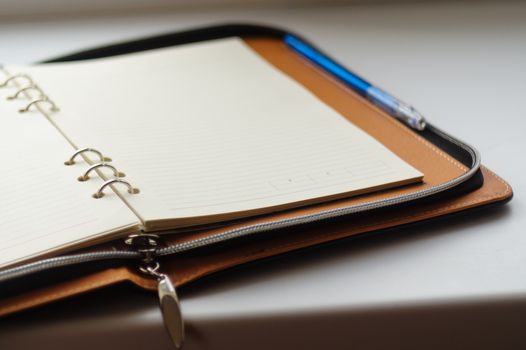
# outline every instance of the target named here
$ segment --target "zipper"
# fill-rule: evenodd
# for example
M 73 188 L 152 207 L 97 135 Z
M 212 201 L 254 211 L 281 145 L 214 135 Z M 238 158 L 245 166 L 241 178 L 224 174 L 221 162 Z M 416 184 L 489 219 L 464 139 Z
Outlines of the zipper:
M 480 156 L 477 150 L 443 131 L 427 123 L 427 129 L 434 132 L 467 151 L 471 156 L 473 160 L 470 170 L 464 174 L 456 178 L 444 183 L 427 189 L 414 192 L 410 194 L 388 198 L 367 203 L 340 208 L 292 218 L 267 222 L 243 227 L 217 234 L 166 247 L 159 249 L 158 254 L 161 256 L 171 255 L 211 245 L 233 239 L 243 237 L 257 233 L 271 231 L 308 223 L 359 213 L 395 205 L 427 197 L 439 193 L 456 186 L 469 179 L 477 172 L 480 167 Z
M 469 153 L 472 158 L 471 168 L 463 175 L 442 184 L 408 194 L 375 201 L 321 212 L 288 219 L 275 220 L 234 229 L 221 233 L 165 247 L 160 247 L 160 239 L 157 234 L 144 232 L 128 236 L 125 241 L 131 250 L 115 250 L 67 255 L 46 259 L 0 271 L 0 283 L 35 273 L 52 269 L 94 261 L 111 260 L 138 260 L 138 270 L 158 282 L 158 288 L 159 303 L 166 329 L 176 349 L 180 349 L 184 341 L 184 323 L 180 305 L 174 285 L 169 276 L 160 272 L 161 267 L 157 259 L 160 256 L 174 255 L 180 253 L 234 239 L 303 224 L 355 214 L 408 202 L 419 199 L 425 198 L 452 188 L 470 179 L 478 170 L 480 166 L 480 155 L 476 149 L 428 123 L 426 128 L 434 133 L 451 142 Z
M 74 254 L 45 259 L 16 267 L 0 271 L 0 283 L 47 270 L 95 261 L 112 260 L 138 260 L 137 270 L 145 275 L 157 281 L 157 287 L 160 307 L 165 327 L 176 349 L 182 348 L 184 341 L 184 322 L 176 289 L 169 276 L 161 272 L 161 266 L 158 260 L 158 256 L 168 256 L 234 239 L 303 224 L 345 216 L 391 206 L 427 197 L 444 191 L 454 187 L 471 178 L 478 170 L 480 166 L 480 156 L 477 150 L 434 126 L 425 122 L 419 113 L 410 106 L 373 87 L 366 97 L 370 99 L 393 116 L 412 128 L 418 130 L 426 129 L 456 145 L 469 153 L 472 158 L 471 168 L 464 174 L 445 183 L 408 194 L 375 201 L 363 204 L 355 205 L 282 220 L 273 220 L 259 224 L 249 225 L 206 237 L 160 248 L 160 238 L 158 234 L 144 232 L 128 236 L 125 241 L 131 250 L 111 250 L 98 252 Z M 347 74 L 351 74 L 342 67 Z M 327 66 L 322 65 L 327 71 Z
M 159 303 L 165 327 L 175 348 L 181 350 L 184 340 L 184 324 L 179 301 L 174 285 L 169 276 L 160 272 L 160 264 L 157 259 L 157 252 L 159 244 L 159 236 L 155 234 L 142 233 L 140 234 L 134 234 L 125 239 L 125 243 L 141 255 L 140 262 L 138 268 L 144 274 L 158 281 L 158 291 Z
M 457 139 L 445 132 L 430 124 L 427 124 L 427 129 L 437 134 L 465 150 L 472 156 L 472 164 L 470 170 L 458 177 L 442 184 L 408 194 L 356 205 L 334 209 L 287 219 L 275 220 L 257 224 L 244 226 L 221 233 L 173 245 L 156 249 L 156 256 L 165 256 L 179 253 L 250 235 L 281 229 L 297 225 L 310 223 L 368 211 L 408 202 L 433 195 L 454 187 L 470 179 L 478 170 L 480 166 L 480 156 L 478 151 L 471 146 Z M 140 251 L 128 250 L 110 250 L 100 252 L 73 254 L 45 259 L 31 263 L 0 271 L 0 283 L 27 275 L 51 269 L 93 261 L 112 260 L 121 260 L 140 259 L 143 255 Z

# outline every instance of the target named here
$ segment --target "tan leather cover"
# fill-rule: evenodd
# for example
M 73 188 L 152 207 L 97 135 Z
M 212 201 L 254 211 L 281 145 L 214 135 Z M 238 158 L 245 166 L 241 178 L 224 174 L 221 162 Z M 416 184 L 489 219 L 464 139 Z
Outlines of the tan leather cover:
M 273 39 L 251 39 L 246 41 L 253 49 L 281 70 L 306 87 L 314 94 L 354 123 L 379 140 L 399 156 L 424 173 L 424 183 L 331 202 L 248 219 L 221 227 L 165 237 L 169 244 L 182 242 L 222 232 L 240 226 L 312 213 L 412 192 L 448 181 L 466 172 L 466 167 L 439 149 L 372 105 L 338 82 L 298 56 L 280 41 Z M 488 169 L 483 168 L 484 185 L 475 191 L 456 197 L 416 206 L 353 215 L 351 219 L 343 219 L 285 229 L 276 233 L 262 233 L 264 239 L 244 240 L 240 243 L 188 253 L 163 259 L 163 271 L 171 276 L 178 286 L 211 273 L 250 261 L 350 236 L 440 216 L 474 207 L 504 200 L 512 195 L 511 187 Z M 143 288 L 155 289 L 156 282 L 137 272 L 135 266 L 109 269 L 36 290 L 0 301 L 0 316 L 113 284 L 129 281 Z

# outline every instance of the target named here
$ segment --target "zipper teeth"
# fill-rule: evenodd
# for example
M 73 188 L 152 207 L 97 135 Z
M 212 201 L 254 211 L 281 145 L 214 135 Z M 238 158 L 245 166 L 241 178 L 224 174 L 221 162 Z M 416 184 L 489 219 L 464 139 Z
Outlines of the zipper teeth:
M 72 255 L 68 255 L 46 259 L 41 260 L 31 263 L 19 266 L 0 272 L 0 283 L 12 279 L 26 275 L 54 268 L 63 267 L 87 262 L 114 259 L 129 259 L 140 258 L 140 253 L 133 251 L 100 251 L 102 252 L 83 253 Z
M 480 167 L 480 155 L 476 149 L 432 125 L 428 124 L 427 128 L 444 138 L 460 147 L 469 153 L 473 159 L 471 169 L 464 174 L 443 184 L 409 194 L 375 201 L 368 203 L 324 211 L 319 213 L 292 218 L 250 225 L 214 235 L 162 248 L 157 251 L 158 256 L 164 256 L 183 252 L 233 239 L 284 228 L 296 225 L 310 223 L 323 220 L 385 207 L 423 198 L 443 191 L 456 186 L 472 177 Z M 132 251 L 105 251 L 92 253 L 84 253 L 51 258 L 5 270 L 0 272 L 0 283 L 5 281 L 26 275 L 54 268 L 67 266 L 92 261 L 116 259 L 133 259 L 140 258 L 140 253 Z

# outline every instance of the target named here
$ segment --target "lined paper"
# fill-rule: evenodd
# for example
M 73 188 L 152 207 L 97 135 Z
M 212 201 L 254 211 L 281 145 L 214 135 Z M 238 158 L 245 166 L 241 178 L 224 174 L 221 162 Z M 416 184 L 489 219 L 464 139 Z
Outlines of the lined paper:
M 253 213 L 265 212 L 363 192 L 418 180 L 422 174 L 399 158 L 374 139 L 345 119 L 297 83 L 267 63 L 238 39 L 232 38 L 80 63 L 67 63 L 30 67 L 26 69 L 61 107 L 61 112 L 53 114 L 53 121 L 80 147 L 95 147 L 111 156 L 119 169 L 129 175 L 127 179 L 142 191 L 133 196 L 124 190 L 118 192 L 149 228 L 182 226 L 238 217 Z M 111 201 L 111 194 L 99 201 Z
M 29 101 L 6 101 L 5 97 L 13 92 L 11 88 L 0 89 L 0 149 L 1 153 L 0 210 L 0 267 L 71 246 L 92 239 L 137 226 L 138 221 L 131 211 L 118 201 L 107 201 L 103 203 L 96 203 L 91 194 L 99 184 L 96 179 L 90 183 L 80 183 L 75 179 L 85 168 L 82 163 L 72 167 L 67 167 L 62 164 L 74 150 L 45 118 L 38 114 L 22 115 L 17 112 L 17 103 L 25 103 Z

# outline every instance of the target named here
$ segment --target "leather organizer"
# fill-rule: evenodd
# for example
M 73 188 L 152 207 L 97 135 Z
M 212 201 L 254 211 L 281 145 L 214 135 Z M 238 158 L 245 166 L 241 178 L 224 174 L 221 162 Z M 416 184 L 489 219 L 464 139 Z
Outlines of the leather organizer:
M 424 174 L 424 181 L 421 183 L 301 208 L 229 222 L 216 227 L 160 236 L 163 241 L 158 258 L 164 273 L 170 276 L 175 285 L 181 286 L 215 272 L 248 262 L 360 234 L 383 231 L 395 227 L 442 217 L 480 207 L 505 203 L 512 198 L 512 188 L 493 172 L 482 166 L 476 150 L 430 124 L 422 131 L 412 129 L 376 107 L 329 73 L 301 57 L 283 42 L 283 37 L 289 33 L 278 29 L 247 25 L 224 25 L 154 37 L 90 50 L 48 61 L 59 62 L 91 59 L 238 35 L 255 51 L 274 66 L 297 81 L 350 121 L 374 137 L 392 151 Z M 70 260 L 67 264 L 44 268 L 42 262 L 33 262 L 34 268 L 23 273 L 12 271 L 8 277 L 0 278 L 0 317 L 19 311 L 115 284 L 126 283 L 150 290 L 157 290 L 157 281 L 139 270 L 139 254 L 130 254 L 115 259 L 103 252 L 131 251 L 121 240 L 98 245 L 72 253 L 67 256 L 97 256 L 101 258 Z

